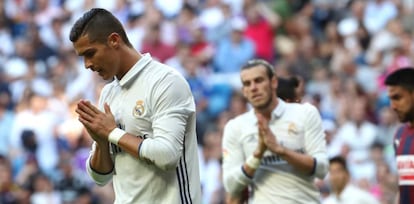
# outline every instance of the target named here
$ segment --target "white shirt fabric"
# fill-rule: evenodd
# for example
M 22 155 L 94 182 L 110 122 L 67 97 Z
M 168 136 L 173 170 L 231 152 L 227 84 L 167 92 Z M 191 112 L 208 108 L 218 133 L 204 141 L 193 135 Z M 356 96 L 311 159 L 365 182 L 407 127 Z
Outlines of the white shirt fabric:
M 112 177 L 116 197 L 115 204 L 142 203 L 201 203 L 201 193 L 195 124 L 196 119 L 194 101 L 189 86 L 183 77 L 173 69 L 153 60 L 150 55 L 146 53 L 120 81 L 116 79 L 104 87 L 99 102 L 99 107 L 103 111 L 103 104 L 108 103 L 120 128 L 133 135 L 146 136 L 140 147 L 140 160 L 127 153 L 119 150 L 115 145 L 111 145 L 114 162 L 114 171 L 106 175 L 102 175 L 95 172 L 90 168 L 89 162 L 90 156 L 87 162 L 88 173 L 98 185 L 105 185 Z M 94 146 L 91 152 L 93 154 Z
M 35 154 L 40 168 L 44 172 L 49 175 L 54 172 L 59 160 L 59 155 L 56 143 L 56 139 L 54 133 L 54 131 L 57 127 L 58 122 L 57 117 L 54 113 L 47 110 L 42 110 L 41 112 L 35 113 L 31 109 L 26 109 L 16 114 L 16 116 L 10 131 L 10 140 L 11 148 L 18 152 L 19 156 L 23 155 L 24 149 L 22 139 L 22 134 L 24 130 L 32 130 L 35 134 L 35 138 L 38 146 Z
M 202 147 L 199 147 L 199 152 L 200 174 L 200 179 L 202 187 L 202 204 L 211 204 L 213 199 L 214 193 L 220 189 L 221 187 L 221 165 L 219 160 L 215 159 L 210 159 L 206 160 L 203 154 Z
M 348 184 L 338 197 L 334 194 L 330 194 L 323 202 L 323 204 L 379 204 L 379 202 L 374 196 L 363 190 L 357 187 L 350 184 Z
M 270 128 L 277 138 L 278 142 L 287 148 L 305 154 L 312 156 L 316 161 L 315 171 L 313 175 L 307 175 L 295 169 L 288 163 L 277 155 L 270 152 L 266 151 L 259 167 L 256 171 L 252 180 L 244 174 L 242 170 L 242 166 L 248 157 L 253 154 L 258 142 L 258 134 L 257 119 L 253 110 L 243 114 L 229 121 L 225 126 L 223 138 L 223 180 L 226 191 L 234 195 L 240 193 L 247 185 L 251 184 L 253 193 L 250 199 L 253 203 L 281 203 L 285 204 L 296 203 L 319 203 L 320 196 L 318 191 L 313 184 L 313 180 L 315 176 L 322 179 L 327 174 L 328 160 L 326 150 L 326 146 L 325 135 L 322 127 L 321 118 L 316 108 L 310 104 L 286 103 L 282 100 L 278 98 L 279 102 L 272 114 L 272 118 L 269 123 Z
M 370 149 L 376 138 L 378 134 L 376 126 L 368 121 L 364 121 L 358 128 L 354 122 L 347 122 L 339 128 L 338 132 L 336 136 L 342 142 L 349 147 L 350 151 L 347 157 L 349 170 L 353 179 L 368 179 L 372 182 L 375 178 L 375 166 L 370 158 Z
M 375 1 L 368 1 L 364 11 L 363 22 L 369 33 L 374 34 L 384 28 L 389 21 L 390 20 L 394 18 L 398 15 L 398 10 L 394 2 L 393 2 L 389 0 L 386 0 L 380 3 L 379 3 Z

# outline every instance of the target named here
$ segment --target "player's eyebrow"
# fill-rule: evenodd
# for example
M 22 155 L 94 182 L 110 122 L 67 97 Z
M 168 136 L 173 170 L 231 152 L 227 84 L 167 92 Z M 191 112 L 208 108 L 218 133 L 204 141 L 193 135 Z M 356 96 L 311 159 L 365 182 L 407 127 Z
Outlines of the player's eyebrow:
M 81 52 L 78 52 L 78 56 L 84 56 L 86 52 L 87 53 L 90 52 L 94 50 L 93 48 L 89 48 Z

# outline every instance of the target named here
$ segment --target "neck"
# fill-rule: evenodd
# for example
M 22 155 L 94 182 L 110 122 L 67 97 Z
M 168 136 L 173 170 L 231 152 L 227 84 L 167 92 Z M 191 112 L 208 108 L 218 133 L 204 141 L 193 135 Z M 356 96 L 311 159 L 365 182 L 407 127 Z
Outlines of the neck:
M 279 102 L 277 97 L 274 97 L 270 103 L 266 106 L 262 108 L 256 109 L 256 111 L 261 113 L 266 119 L 271 119 L 271 114 L 276 107 L 277 107 L 278 103 Z
M 345 184 L 344 186 L 337 187 L 339 188 L 335 191 L 335 194 L 338 198 L 340 195 L 343 191 L 346 186 Z
M 133 48 L 128 47 L 126 46 L 121 54 L 122 57 L 120 69 L 123 70 L 117 77 L 119 79 L 121 79 L 142 57 L 142 55 L 137 51 Z

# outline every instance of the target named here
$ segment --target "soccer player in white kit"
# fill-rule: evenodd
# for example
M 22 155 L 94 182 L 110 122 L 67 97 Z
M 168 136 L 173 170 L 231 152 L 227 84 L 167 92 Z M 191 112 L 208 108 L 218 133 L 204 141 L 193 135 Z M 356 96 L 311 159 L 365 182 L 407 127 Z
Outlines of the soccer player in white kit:
M 101 93 L 98 107 L 93 106 L 89 101 L 79 101 L 76 111 L 79 115 L 79 119 L 95 142 L 86 165 L 88 173 L 98 185 L 106 185 L 112 178 L 115 194 L 115 203 L 119 204 L 188 203 L 201 203 L 201 188 L 200 184 L 195 127 L 195 105 L 189 86 L 183 77 L 173 69 L 152 59 L 149 54 L 142 55 L 132 47 L 120 22 L 109 11 L 102 9 L 91 9 L 82 16 L 72 27 L 70 38 L 78 55 L 84 57 L 85 67 L 97 73 L 105 80 L 113 79 L 112 83 L 106 84 Z
M 328 159 L 326 151 L 326 142 L 319 113 L 315 107 L 309 104 L 287 103 L 276 96 L 277 78 L 271 65 L 264 60 L 250 60 L 241 70 L 242 92 L 253 108 L 249 111 L 229 121 L 225 126 L 223 138 L 223 182 L 230 202 L 241 200 L 246 187 L 250 187 L 249 199 L 251 203 L 281 203 L 286 204 L 301 203 L 305 204 L 320 203 L 320 197 L 318 189 L 313 184 L 314 177 L 324 178 L 328 168 Z

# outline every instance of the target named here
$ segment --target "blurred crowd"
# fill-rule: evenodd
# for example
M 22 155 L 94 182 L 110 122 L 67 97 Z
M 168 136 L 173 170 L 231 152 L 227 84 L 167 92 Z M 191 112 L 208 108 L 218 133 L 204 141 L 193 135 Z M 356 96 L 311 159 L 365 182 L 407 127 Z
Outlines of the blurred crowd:
M 74 51 L 68 37 L 71 26 L 82 13 L 94 7 L 101 7 L 112 11 L 122 22 L 134 47 L 142 53 L 150 53 L 152 57 L 177 69 L 188 81 L 193 92 L 197 108 L 197 129 L 203 198 L 203 204 L 223 203 L 224 197 L 221 181 L 221 138 L 224 125 L 229 119 L 248 110 L 249 106 L 240 92 L 239 69 L 248 59 L 261 58 L 273 63 L 279 77 L 297 76 L 301 81 L 297 91 L 303 102 L 312 103 L 319 109 L 325 130 L 329 157 L 341 155 L 347 159 L 353 183 L 373 195 L 384 204 L 392 203 L 398 190 L 393 144 L 393 135 L 400 124 L 389 106 L 385 88 L 382 82 L 387 73 L 405 66 L 411 66 L 414 59 L 414 0 L 170 0 L 0 0 L 0 203 L 49 203 L 54 204 L 113 203 L 112 186 L 98 187 L 86 175 L 84 164 L 90 150 L 91 140 L 79 122 L 74 111 L 78 99 L 87 99 L 96 104 L 100 90 L 106 82 L 90 71 L 85 69 L 81 60 Z M 314 183 L 321 190 L 322 200 L 330 193 L 329 175 L 325 180 L 318 180 Z

